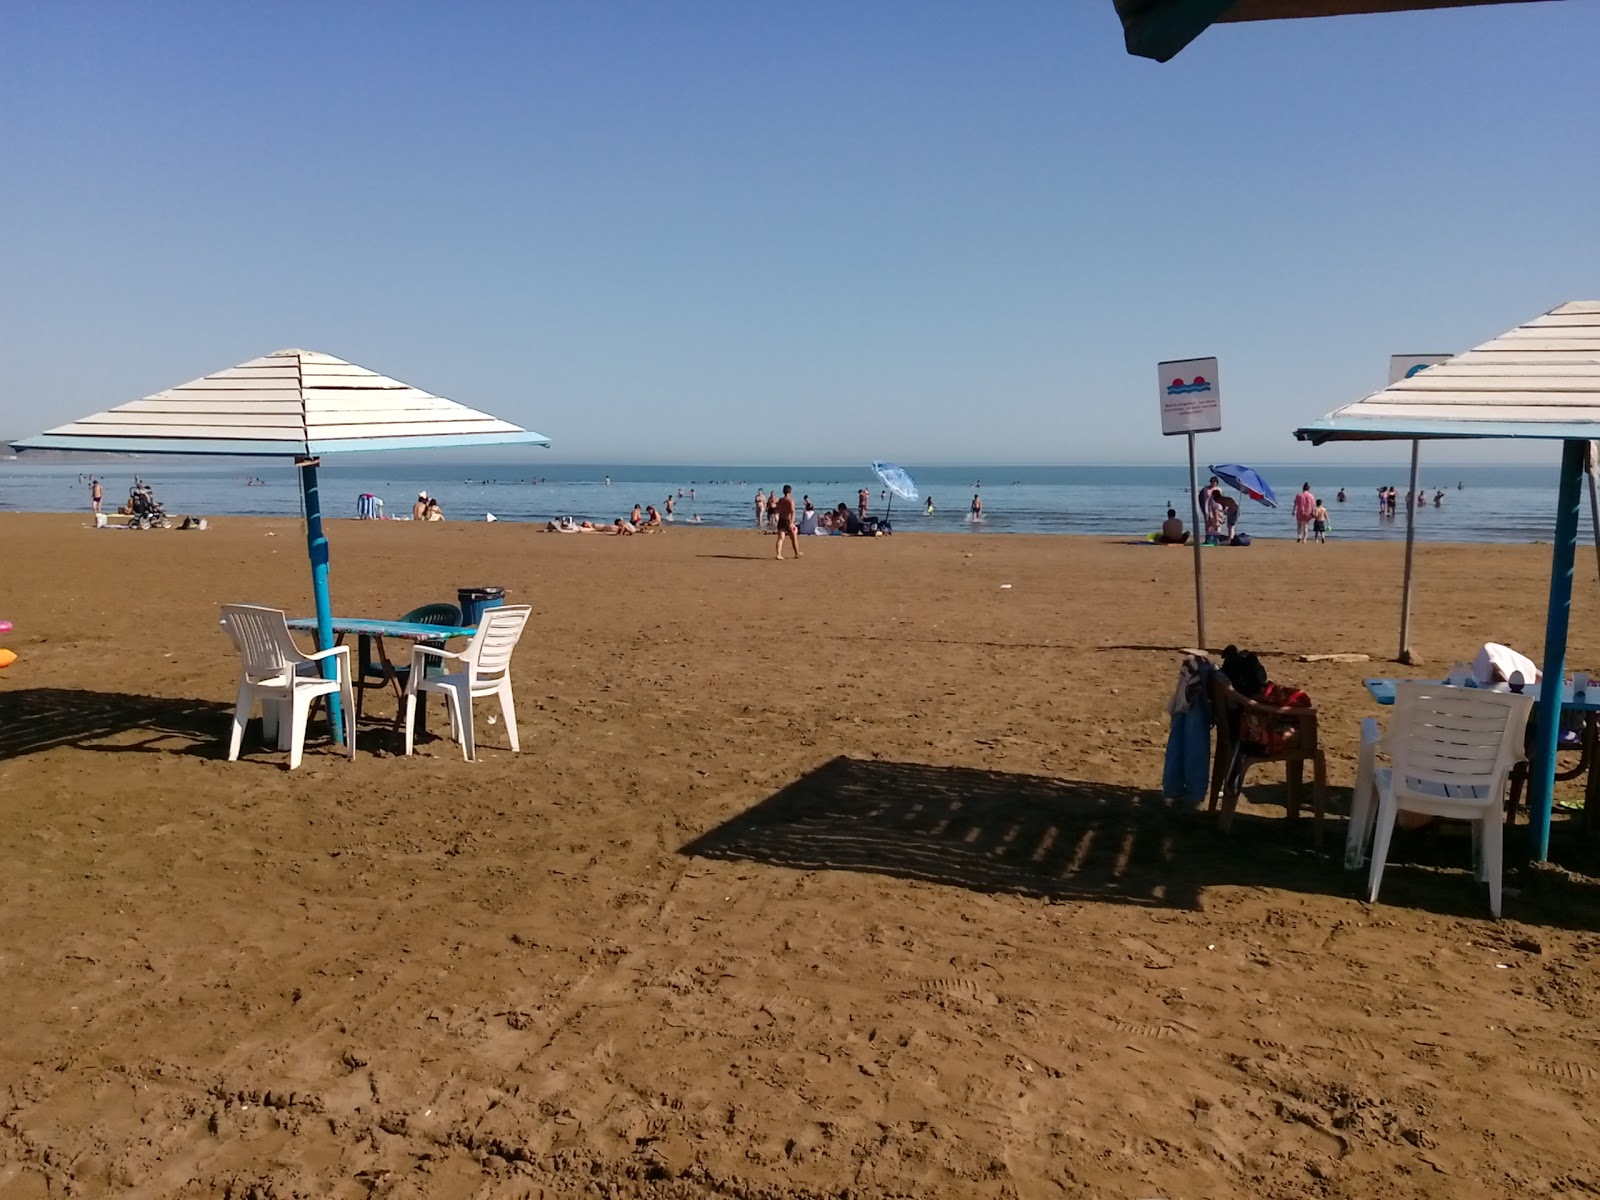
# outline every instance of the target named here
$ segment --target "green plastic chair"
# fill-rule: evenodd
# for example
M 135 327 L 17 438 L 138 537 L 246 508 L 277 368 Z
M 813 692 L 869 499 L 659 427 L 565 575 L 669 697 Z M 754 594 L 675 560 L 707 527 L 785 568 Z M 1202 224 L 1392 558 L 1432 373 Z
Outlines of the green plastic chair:
M 360 722 L 362 705 L 365 691 L 386 681 L 383 665 L 372 656 L 370 639 L 364 637 L 359 640 L 360 661 L 357 672 L 356 721 Z M 435 603 L 422 606 L 407 612 L 398 619 L 403 622 L 456 628 L 461 626 L 462 614 L 458 606 L 447 603 Z M 411 669 L 408 658 L 406 664 L 393 664 L 393 670 L 403 684 Z M 443 647 L 445 639 L 418 643 Z M 430 673 L 439 671 L 443 667 L 431 665 L 427 668 Z M 370 679 L 382 682 L 376 683 L 365 683 Z

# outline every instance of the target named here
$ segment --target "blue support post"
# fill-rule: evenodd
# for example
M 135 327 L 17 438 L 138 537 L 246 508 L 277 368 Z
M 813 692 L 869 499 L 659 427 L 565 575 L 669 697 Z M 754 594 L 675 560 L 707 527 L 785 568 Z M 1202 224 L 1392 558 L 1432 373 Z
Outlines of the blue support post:
M 330 649 L 334 644 L 331 601 L 329 589 L 329 547 L 323 531 L 317 470 L 318 460 L 314 458 L 297 459 L 301 477 L 317 626 L 317 646 L 320 651 Z M 345 745 L 345 723 L 340 695 L 336 692 L 327 697 L 331 732 L 336 740 Z M 323 677 L 332 679 L 336 676 L 337 666 L 330 658 L 321 663 Z
M 1540 692 L 1537 737 L 1529 779 L 1530 849 L 1535 860 L 1546 861 L 1548 853 L 1555 773 L 1565 675 L 1565 664 L 1578 526 L 1581 513 L 1582 482 L 1588 447 L 1585 441 L 1571 440 L 1564 441 L 1553 550 L 1551 581 Z

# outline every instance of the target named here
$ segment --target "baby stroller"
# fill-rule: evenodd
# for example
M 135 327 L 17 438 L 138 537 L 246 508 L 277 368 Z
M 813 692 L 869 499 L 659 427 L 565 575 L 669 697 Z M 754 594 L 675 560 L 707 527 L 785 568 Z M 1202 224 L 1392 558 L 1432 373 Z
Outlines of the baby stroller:
M 149 487 L 141 483 L 130 488 L 128 509 L 131 527 L 142 529 L 149 529 L 157 527 L 169 529 L 174 525 Z

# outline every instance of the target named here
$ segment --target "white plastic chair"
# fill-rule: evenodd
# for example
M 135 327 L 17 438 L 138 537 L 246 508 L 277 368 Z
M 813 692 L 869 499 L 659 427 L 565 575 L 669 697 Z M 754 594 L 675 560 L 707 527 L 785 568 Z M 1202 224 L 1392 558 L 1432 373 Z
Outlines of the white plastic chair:
M 413 648 L 412 668 L 407 681 L 405 723 L 405 754 L 413 752 L 415 706 L 418 692 L 437 692 L 445 695 L 449 706 L 452 734 L 462 746 L 466 760 L 475 761 L 472 702 L 474 697 L 498 696 L 512 752 L 520 752 L 510 673 L 510 660 L 532 611 L 529 605 L 495 607 L 483 611 L 474 637 L 465 649 L 457 654 L 440 648 L 419 645 Z M 427 657 L 459 665 L 461 669 L 425 676 L 424 667 Z
M 342 646 L 306 655 L 292 638 L 283 610 L 251 605 L 223 605 L 222 625 L 242 657 L 242 667 L 228 757 L 231 762 L 238 758 L 245 726 L 258 703 L 262 710 L 264 735 L 271 740 L 275 730 L 278 748 L 289 750 L 291 771 L 301 764 L 309 713 L 315 698 L 338 692 L 343 700 L 348 754 L 353 760 L 355 749 L 353 689 L 348 647 Z M 323 659 L 334 659 L 337 671 L 334 679 L 324 678 L 319 671 Z
M 1377 755 L 1383 751 L 1378 722 L 1373 716 L 1362 720 L 1355 787 L 1353 791 L 1345 852 L 1345 869 L 1356 870 L 1366 861 L 1368 848 L 1378 807 L 1375 780 Z
M 1398 684 L 1393 718 L 1382 746 L 1393 765 L 1372 772 L 1379 802 L 1369 880 L 1369 902 L 1377 899 L 1393 829 L 1400 811 L 1472 821 L 1475 874 L 1489 885 L 1491 913 L 1497 918 L 1501 915 L 1504 811 L 1510 773 L 1522 759 L 1527 722 L 1533 706 L 1533 696 L 1406 680 Z

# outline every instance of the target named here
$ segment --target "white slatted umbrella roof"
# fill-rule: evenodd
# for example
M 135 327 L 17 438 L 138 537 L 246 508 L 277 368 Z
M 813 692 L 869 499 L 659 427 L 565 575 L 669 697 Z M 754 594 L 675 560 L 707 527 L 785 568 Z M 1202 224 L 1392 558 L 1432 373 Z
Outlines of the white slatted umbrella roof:
M 431 449 L 513 444 L 549 445 L 549 438 L 327 354 L 288 348 L 81 419 L 13 444 L 18 449 L 292 457 L 359 451 Z
M 1450 438 L 1524 438 L 1582 440 L 1600 438 L 1600 301 L 1575 301 L 1564 304 L 1476 348 L 1399 381 L 1296 431 L 1297 438 L 1309 441 Z

